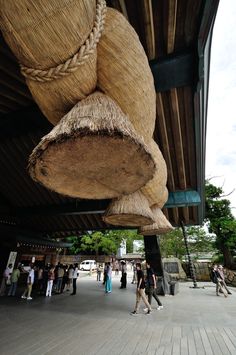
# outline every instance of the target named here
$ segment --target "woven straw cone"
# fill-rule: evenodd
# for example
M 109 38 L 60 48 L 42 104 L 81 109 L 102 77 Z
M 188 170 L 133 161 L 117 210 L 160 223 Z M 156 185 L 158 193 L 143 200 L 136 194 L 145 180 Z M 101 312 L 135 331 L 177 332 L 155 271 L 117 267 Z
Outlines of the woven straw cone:
M 21 64 L 32 68 L 43 69 L 47 69 L 62 63 L 75 54 L 86 39 L 93 28 L 96 10 L 96 0 L 42 0 L 38 1 L 32 0 L 22 0 L 18 1 L 12 0 L 0 0 L 0 16 L 1 29 L 6 41 Z M 60 79 L 42 83 L 33 81 L 27 79 L 27 83 L 35 100 L 46 117 L 55 125 L 79 100 L 83 99 L 95 90 L 97 82 L 97 50 L 95 50 L 78 70 Z
M 147 59 L 146 55 L 136 33 L 124 17 L 117 11 L 107 8 L 106 21 L 103 33 L 98 45 L 98 87 L 117 102 L 124 113 L 127 114 L 131 122 L 135 128 L 138 134 L 143 135 L 145 141 L 151 138 L 154 130 L 156 115 L 156 97 L 153 78 Z
M 167 233 L 173 230 L 174 229 L 171 225 L 169 221 L 167 220 L 165 216 L 161 210 L 158 206 L 154 205 L 151 209 L 153 213 L 155 221 L 156 222 L 150 225 L 143 226 L 139 228 L 139 233 L 143 235 L 158 235 Z
M 154 222 L 154 218 L 152 212 L 150 208 L 147 200 L 142 193 L 139 191 L 132 194 L 118 198 L 113 200 L 106 211 L 105 216 L 104 214 L 103 220 L 107 223 L 112 225 L 123 226 L 141 226 L 149 224 Z
M 140 196 L 147 201 L 149 206 L 156 205 L 160 208 L 162 208 L 168 198 L 168 191 L 166 187 L 167 177 L 167 173 L 166 164 L 162 155 L 156 143 L 151 139 L 149 146 L 150 151 L 154 160 L 156 164 L 156 168 L 154 176 L 147 184 L 138 191 Z M 140 200 L 136 198 L 136 194 L 132 194 L 120 200 L 114 200 L 108 208 L 106 214 L 105 221 L 110 224 L 128 226 L 137 226 L 138 220 L 142 221 L 143 215 L 143 208 L 140 208 Z M 127 218 L 123 212 L 126 208 L 130 210 L 130 206 L 132 206 L 132 214 L 130 213 Z M 145 212 L 147 209 L 145 207 Z M 119 206 L 122 205 L 122 208 Z
M 157 205 L 162 208 L 164 204 L 168 198 L 168 192 L 165 187 L 167 182 L 167 169 L 165 161 L 160 150 L 158 146 L 154 141 L 155 140 L 150 140 L 148 144 L 149 149 L 155 162 L 156 166 L 156 170 L 153 179 L 148 182 L 145 186 L 140 189 L 148 200 L 150 207 L 155 204 L 159 204 Z
M 30 158 L 29 169 L 31 177 L 48 188 L 62 194 L 74 197 L 97 199 L 118 197 L 123 194 L 134 192 L 152 178 L 155 170 L 155 165 L 151 156 L 143 141 L 137 134 L 127 118 L 113 100 L 98 91 L 76 105 L 59 123 L 49 134 L 45 136 L 34 150 Z

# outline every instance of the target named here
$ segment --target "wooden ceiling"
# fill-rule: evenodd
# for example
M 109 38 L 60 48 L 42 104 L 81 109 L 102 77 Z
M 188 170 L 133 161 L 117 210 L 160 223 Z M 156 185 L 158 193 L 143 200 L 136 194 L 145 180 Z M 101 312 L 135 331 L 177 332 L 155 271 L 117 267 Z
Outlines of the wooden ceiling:
M 201 224 L 204 214 L 204 195 L 206 120 L 211 37 L 219 0 L 108 0 L 106 4 L 120 10 L 135 29 L 147 54 L 154 77 L 157 94 L 157 117 L 154 138 L 159 145 L 167 164 L 168 172 L 168 190 L 174 194 L 178 192 L 189 193 L 190 197 L 187 201 L 184 194 L 181 202 L 166 206 L 164 212 L 172 224 L 177 225 L 182 221 L 186 224 Z M 0 36 L 0 162 L 1 166 L 0 181 L 0 220 L 2 225 L 12 225 L 16 228 L 26 229 L 58 236 L 64 236 L 90 229 L 104 229 L 111 228 L 102 221 L 101 216 L 109 201 L 80 201 L 64 197 L 50 191 L 32 181 L 27 172 L 28 156 L 44 134 L 50 131 L 52 126 L 43 116 L 35 104 L 22 76 L 15 58 Z M 199 194 L 199 201 L 191 199 L 192 193 Z

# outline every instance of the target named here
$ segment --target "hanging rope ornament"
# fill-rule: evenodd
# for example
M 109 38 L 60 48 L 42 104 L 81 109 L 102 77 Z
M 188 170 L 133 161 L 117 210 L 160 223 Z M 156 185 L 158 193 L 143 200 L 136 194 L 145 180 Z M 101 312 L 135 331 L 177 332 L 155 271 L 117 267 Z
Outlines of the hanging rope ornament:
M 94 26 L 88 37 L 84 43 L 79 49 L 77 53 L 72 57 L 68 59 L 65 63 L 60 64 L 55 67 L 44 70 L 31 68 L 21 65 L 21 73 L 28 79 L 40 82 L 46 82 L 50 81 L 55 80 L 68 75 L 78 69 L 78 67 L 85 63 L 89 56 L 95 51 L 103 30 L 105 21 L 106 5 L 106 0 L 98 0 L 96 8 L 96 15 L 95 19 Z

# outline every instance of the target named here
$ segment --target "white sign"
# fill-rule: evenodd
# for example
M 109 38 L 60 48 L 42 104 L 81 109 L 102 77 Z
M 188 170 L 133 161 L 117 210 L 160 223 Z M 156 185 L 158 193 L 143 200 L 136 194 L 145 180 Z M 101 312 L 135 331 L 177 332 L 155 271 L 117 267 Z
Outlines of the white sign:
M 7 261 L 7 266 L 10 264 L 12 264 L 12 268 L 10 270 L 12 271 L 13 270 L 17 255 L 17 252 L 11 251 L 9 255 L 8 262 Z

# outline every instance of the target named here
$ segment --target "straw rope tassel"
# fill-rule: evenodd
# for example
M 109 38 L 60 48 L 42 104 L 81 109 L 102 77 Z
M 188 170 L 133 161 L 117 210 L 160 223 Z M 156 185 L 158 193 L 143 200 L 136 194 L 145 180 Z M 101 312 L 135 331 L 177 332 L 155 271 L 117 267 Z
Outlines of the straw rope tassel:
M 79 49 L 78 51 L 73 57 L 68 59 L 65 63 L 59 64 L 58 66 L 45 70 L 35 69 L 20 65 L 21 69 L 21 73 L 28 79 L 40 82 L 46 82 L 58 79 L 71 73 L 77 70 L 77 68 L 83 64 L 94 51 L 96 48 L 102 33 L 104 26 L 105 21 L 106 5 L 106 0 L 97 0 L 96 13 L 95 21 L 94 26 L 91 32 L 83 45 Z

